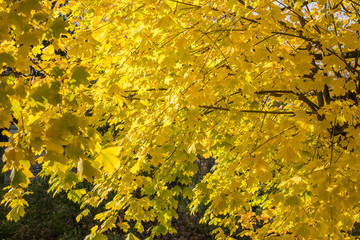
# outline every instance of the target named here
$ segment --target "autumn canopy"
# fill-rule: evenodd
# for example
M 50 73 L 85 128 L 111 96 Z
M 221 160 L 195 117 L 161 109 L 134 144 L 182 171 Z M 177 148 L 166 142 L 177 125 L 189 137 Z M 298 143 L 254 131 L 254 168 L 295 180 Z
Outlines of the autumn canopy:
M 359 221 L 360 179 L 360 71 L 358 59 L 360 55 L 360 5 L 358 1 L 340 0 L 299 1 L 291 0 L 178 0 L 115 1 L 97 0 L 72 1 L 0 0 L 0 128 L 7 129 L 14 122 L 20 131 L 12 135 L 4 130 L 10 139 L 3 159 L 7 162 L 2 171 L 11 170 L 11 184 L 1 203 L 11 206 L 8 218 L 15 221 L 25 214 L 27 203 L 23 198 L 32 175 L 28 168 L 35 162 L 43 164 L 42 176 L 49 175 L 52 193 L 64 191 L 83 208 L 78 220 L 89 211 L 88 206 L 97 206 L 105 200 L 107 210 L 95 216 L 102 224 L 94 228 L 87 238 L 102 239 L 106 230 L 117 226 L 127 232 L 132 225 L 140 232 L 144 231 L 143 223 L 151 221 L 158 225 L 149 231 L 152 236 L 174 232 L 170 221 L 177 216 L 177 197 L 181 196 L 191 199 L 190 210 L 196 212 L 200 206 L 207 208 L 201 221 L 217 227 L 214 232 L 217 239 L 230 239 L 249 234 L 254 239 L 348 239 L 355 221 Z M 192 178 L 198 170 L 198 157 L 216 159 L 216 165 L 197 185 L 192 185 Z M 77 186 L 82 181 L 92 182 L 93 188 L 89 191 Z M 35 159 L 45 148 L 46 152 L 42 157 Z

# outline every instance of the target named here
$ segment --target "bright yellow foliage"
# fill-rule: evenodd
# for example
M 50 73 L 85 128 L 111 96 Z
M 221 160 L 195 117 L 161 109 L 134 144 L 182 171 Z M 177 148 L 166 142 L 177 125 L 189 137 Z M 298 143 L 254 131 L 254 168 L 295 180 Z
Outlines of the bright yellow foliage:
M 255 239 L 349 239 L 354 222 L 359 219 L 360 181 L 360 102 L 359 31 L 360 4 L 351 0 L 304 1 L 282 0 L 169 0 L 123 1 L 90 0 L 76 1 L 0 0 L 0 64 L 3 70 L 0 80 L 0 128 L 9 128 L 12 119 L 16 118 L 19 132 L 12 135 L 4 157 L 6 164 L 3 170 L 12 170 L 12 184 L 3 201 L 13 207 L 7 218 L 15 220 L 24 215 L 24 190 L 32 176 L 28 166 L 36 161 L 44 163 L 44 174 L 51 175 L 52 191 L 72 191 L 70 197 L 84 206 L 97 206 L 106 199 L 107 211 L 97 216 L 104 224 L 92 229 L 89 239 L 105 239 L 103 232 L 116 226 L 128 232 L 130 220 L 135 222 L 137 231 L 143 231 L 142 222 L 158 220 L 159 225 L 152 229 L 151 235 L 172 233 L 171 219 L 176 217 L 176 196 L 180 194 L 192 199 L 191 208 L 195 212 L 201 203 L 208 207 L 202 221 L 217 226 L 214 233 L 218 239 L 236 239 L 240 224 L 244 229 L 239 235 L 248 235 Z M 198 169 L 194 162 L 197 154 L 217 158 L 214 170 L 192 189 L 170 186 L 175 180 L 188 185 Z M 76 194 L 76 183 L 85 179 L 94 184 L 93 191 Z M 42 158 L 34 159 L 46 146 L 46 153 Z M 120 210 L 126 214 L 122 220 L 116 217 Z M 264 221 L 263 227 L 256 229 L 258 221 Z M 74 166 L 78 168 L 77 174 L 69 172 Z M 138 239 L 131 232 L 126 239 Z M 107 199 L 109 192 L 115 193 L 113 199 Z

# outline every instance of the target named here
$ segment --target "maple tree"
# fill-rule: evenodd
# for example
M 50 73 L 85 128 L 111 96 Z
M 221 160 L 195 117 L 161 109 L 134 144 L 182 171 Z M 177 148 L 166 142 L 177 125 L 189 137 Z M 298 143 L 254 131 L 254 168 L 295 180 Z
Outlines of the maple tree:
M 12 207 L 7 219 L 17 220 L 25 214 L 27 187 L 31 179 L 30 163 L 43 163 L 42 174 L 50 176 L 51 192 L 66 191 L 70 199 L 81 204 L 82 211 L 77 220 L 89 213 L 88 205 L 96 207 L 105 200 L 107 210 L 94 217 L 103 223 L 92 229 L 88 239 L 103 239 L 105 231 L 117 226 L 127 233 L 131 225 L 139 232 L 144 231 L 143 223 L 150 221 L 157 223 L 150 231 L 151 236 L 175 232 L 170 221 L 177 216 L 177 196 L 189 197 L 191 211 L 196 212 L 201 205 L 207 206 L 202 221 L 217 226 L 214 233 L 218 239 L 229 239 L 245 235 L 258 239 L 349 239 L 354 222 L 359 220 L 360 145 L 359 102 L 360 85 L 358 61 L 360 3 L 349 0 L 325 0 L 311 1 L 277 0 L 179 1 L 175 0 L 143 1 L 75 1 L 1 0 L 0 5 L 0 62 L 4 70 L 0 78 L 0 128 L 8 128 L 13 119 L 17 120 L 18 133 L 11 135 L 4 157 L 6 164 L 2 171 L 11 170 L 11 184 L 2 202 Z M 197 155 L 216 158 L 216 166 L 195 187 L 191 187 L 192 177 L 197 173 Z M 76 186 L 85 179 L 94 186 L 90 191 Z M 34 158 L 46 148 L 46 153 L 40 158 Z M 127 239 L 138 239 L 132 232 Z

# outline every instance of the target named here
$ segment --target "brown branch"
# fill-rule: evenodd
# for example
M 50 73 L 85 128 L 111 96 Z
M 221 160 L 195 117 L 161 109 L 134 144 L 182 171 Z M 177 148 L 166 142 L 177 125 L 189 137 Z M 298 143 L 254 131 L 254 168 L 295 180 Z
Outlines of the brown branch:
M 324 105 L 324 99 L 322 91 L 320 91 L 316 93 L 318 101 L 318 105 L 319 107 L 323 107 Z
M 277 35 L 276 33 L 275 33 L 271 35 L 267 37 L 266 37 L 260 41 L 254 44 L 253 46 L 255 46 L 267 40 L 272 37 L 273 37 Z
M 313 112 L 317 112 L 317 111 L 319 108 L 319 106 L 318 106 L 307 98 L 304 94 L 298 94 L 297 97 L 298 95 L 298 99 L 304 102 L 310 107 Z
M 166 91 L 169 89 L 167 88 L 149 88 L 151 89 L 147 89 L 147 91 Z M 123 92 L 131 92 L 135 93 L 139 91 L 140 90 L 126 90 Z
M 245 6 L 246 5 L 244 1 L 242 0 L 238 0 L 239 3 Z M 245 7 L 249 9 L 251 10 L 254 10 L 254 8 L 248 5 L 248 6 Z
M 264 94 L 268 94 L 274 96 L 279 97 L 285 94 L 296 94 L 293 91 L 289 90 L 266 90 L 262 91 L 255 92 L 255 93 L 260 95 Z
M 289 115 L 296 115 L 295 112 L 291 111 L 271 111 L 253 110 L 236 110 L 236 109 L 234 110 L 238 112 L 249 113 L 267 114 L 272 114 Z M 221 107 L 211 106 L 207 106 L 201 105 L 198 107 L 213 110 L 219 110 L 226 111 L 230 111 L 230 108 Z M 310 111 L 306 111 L 307 114 L 314 114 L 315 112 Z
M 293 94 L 299 97 L 298 98 L 298 99 L 304 102 L 311 108 L 312 112 L 312 113 L 317 112 L 317 111 L 319 108 L 319 106 L 318 106 L 307 98 L 303 93 L 296 93 L 290 90 L 268 90 L 266 91 L 260 91 L 255 93 L 260 94 L 267 94 L 272 95 L 278 97 L 285 94 Z
M 324 88 L 324 97 L 326 104 L 330 104 L 331 98 L 329 92 L 329 88 L 325 83 Z
M 175 2 L 176 3 L 185 5 L 198 8 L 202 8 L 201 7 L 200 5 L 196 5 L 184 2 L 174 0 L 170 0 L 171 2 Z
M 278 32 L 271 32 L 274 34 L 282 35 L 287 36 L 299 38 L 304 40 L 307 41 L 314 43 L 319 43 L 317 42 L 311 38 L 306 37 L 301 35 L 291 34 L 292 33 Z
M 344 52 L 341 54 L 342 58 L 347 59 L 351 58 L 355 58 L 360 57 L 360 51 L 358 50 L 353 50 L 355 51 Z M 329 56 L 331 55 L 326 55 L 324 56 L 323 54 L 319 53 L 316 54 L 314 54 L 315 58 L 315 60 L 323 60 L 324 57 Z
M 360 4 L 354 1 L 351 0 L 349 1 L 358 6 L 360 6 Z
M 240 17 L 241 19 L 252 22 L 253 23 L 258 23 L 258 21 L 244 17 Z
M 238 110 L 239 112 L 248 113 L 252 113 L 269 114 L 276 114 L 285 115 L 283 114 L 288 115 L 295 115 L 295 112 L 291 111 L 269 111 L 253 110 Z M 311 112 L 306 112 L 309 113 L 313 113 Z
M 48 76 L 52 76 L 52 77 L 56 75 L 50 74 L 43 69 L 37 62 L 33 61 L 33 65 L 34 63 L 36 67 L 37 66 L 40 70 L 40 71 L 44 73 L 44 75 Z
M 268 139 L 264 142 L 254 148 L 248 155 L 249 156 L 257 150 L 263 146 L 267 143 L 281 135 L 291 129 L 296 128 L 296 126 L 291 126 L 293 127 L 290 127 L 273 136 Z
M 201 105 L 198 107 L 212 110 L 217 110 L 230 111 L 230 109 L 228 108 L 221 107 L 211 106 L 207 106 Z

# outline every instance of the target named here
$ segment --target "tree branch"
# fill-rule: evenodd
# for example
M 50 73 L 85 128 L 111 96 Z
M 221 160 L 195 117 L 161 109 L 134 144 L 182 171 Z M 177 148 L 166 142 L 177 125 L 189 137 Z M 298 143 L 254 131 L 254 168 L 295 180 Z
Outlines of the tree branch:
M 235 111 L 240 112 L 247 113 L 251 113 L 268 114 L 272 114 L 289 115 L 296 115 L 295 112 L 291 111 L 271 111 L 253 110 L 236 110 L 235 108 Z M 199 107 L 202 108 L 211 110 L 215 110 L 230 111 L 230 108 L 221 107 L 211 106 L 200 105 Z M 310 111 L 306 111 L 307 114 L 313 114 L 317 112 Z
M 347 59 L 351 58 L 355 58 L 360 57 L 360 51 L 358 50 L 353 50 L 355 51 L 344 52 L 341 54 L 342 58 Z M 324 56 L 325 57 L 330 55 L 323 56 L 325 55 L 318 53 L 313 55 L 315 56 L 315 60 L 323 60 Z
M 293 91 L 289 90 L 266 90 L 262 91 L 258 91 L 254 93 L 261 95 L 264 94 L 268 94 L 274 96 L 279 97 L 285 94 L 296 94 Z
M 307 98 L 304 94 L 297 94 L 299 100 L 303 101 L 304 102 L 310 107 L 313 112 L 317 112 L 317 111 L 319 108 L 319 106 L 318 106 Z

